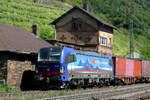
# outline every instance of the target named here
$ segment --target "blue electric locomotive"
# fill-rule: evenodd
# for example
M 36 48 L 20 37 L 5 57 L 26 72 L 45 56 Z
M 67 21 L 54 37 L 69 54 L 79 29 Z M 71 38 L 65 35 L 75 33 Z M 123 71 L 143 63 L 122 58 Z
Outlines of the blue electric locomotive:
M 38 64 L 37 66 L 38 72 L 41 78 L 49 87 L 64 88 L 70 86 L 77 87 L 77 86 L 81 87 L 90 86 L 101 86 L 104 84 L 109 84 L 113 78 L 113 70 L 112 57 L 109 55 L 102 55 L 98 53 L 94 52 L 83 51 L 75 50 L 71 48 L 63 47 L 44 47 L 46 48 L 41 48 L 38 55 Z

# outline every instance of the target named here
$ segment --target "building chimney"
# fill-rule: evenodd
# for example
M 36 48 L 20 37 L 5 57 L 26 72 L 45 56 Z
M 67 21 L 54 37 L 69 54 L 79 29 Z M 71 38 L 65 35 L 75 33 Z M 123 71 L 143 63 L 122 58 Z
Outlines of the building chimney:
M 89 8 L 90 10 L 88 3 L 87 5 L 87 1 L 85 0 L 83 0 L 83 9 L 87 11 L 88 12 L 89 12 Z
M 36 36 L 37 34 L 37 29 L 38 31 L 37 25 L 32 25 L 32 34 L 33 32 Z

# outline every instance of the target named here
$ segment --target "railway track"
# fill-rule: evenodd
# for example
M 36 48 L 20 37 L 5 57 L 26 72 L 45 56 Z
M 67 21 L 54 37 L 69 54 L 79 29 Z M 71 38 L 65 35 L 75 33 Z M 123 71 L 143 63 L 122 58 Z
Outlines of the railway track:
M 113 99 L 120 99 L 143 98 L 148 98 L 150 93 L 150 84 L 137 84 L 139 85 L 134 85 L 114 87 L 106 87 L 90 89 L 82 90 L 84 89 L 77 90 L 79 89 L 73 90 L 61 90 L 41 91 L 28 91 L 24 92 L 6 93 L 0 93 L 0 100 L 17 100 L 15 99 L 24 100 L 29 100 L 27 99 L 33 100 L 37 100 L 35 99 L 42 100 L 90 100 Z M 68 95 L 66 96 L 59 96 L 61 95 Z M 44 99 L 38 99 L 39 97 Z
M 120 99 L 135 100 L 133 99 L 137 100 L 135 99 L 141 100 L 139 99 L 143 100 L 150 97 L 150 84 L 146 84 L 148 85 L 141 86 L 127 87 L 125 88 L 115 89 L 103 91 L 89 92 L 91 93 L 78 94 L 66 96 L 55 97 L 51 98 L 37 99 L 40 100 L 109 100 L 107 99 L 111 100 L 109 99 L 113 100 L 116 99 Z

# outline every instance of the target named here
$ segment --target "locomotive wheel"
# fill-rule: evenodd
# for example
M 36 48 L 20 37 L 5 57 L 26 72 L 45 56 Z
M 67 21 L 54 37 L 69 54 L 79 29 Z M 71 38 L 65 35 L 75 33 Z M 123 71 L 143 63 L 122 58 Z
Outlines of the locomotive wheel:
M 70 89 L 70 85 L 69 82 L 67 82 L 64 88 L 65 89 L 67 90 Z
M 97 86 L 99 88 L 101 88 L 103 85 L 100 83 L 98 83 Z

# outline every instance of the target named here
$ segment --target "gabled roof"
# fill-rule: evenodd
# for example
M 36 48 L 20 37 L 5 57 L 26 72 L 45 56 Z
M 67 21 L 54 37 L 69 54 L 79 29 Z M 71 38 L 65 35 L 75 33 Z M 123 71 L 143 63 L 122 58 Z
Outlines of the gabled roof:
M 34 35 L 34 34 L 22 28 L 18 27 L 12 26 L 5 24 L 0 23 L 0 51 L 7 51 L 21 53 L 26 53 L 28 54 L 33 53 L 37 53 L 39 49 L 46 46 L 50 46 L 51 45 L 47 42 Z
M 112 25 L 108 23 L 107 23 L 100 19 L 96 16 L 90 13 L 83 9 L 76 6 L 74 7 L 64 14 L 52 22 L 51 24 L 54 25 L 58 22 L 61 21 L 59 20 L 66 16 L 72 12 L 77 9 L 88 15 L 90 17 L 95 20 L 99 23 L 107 26 L 113 28 L 114 28 L 116 27 Z

